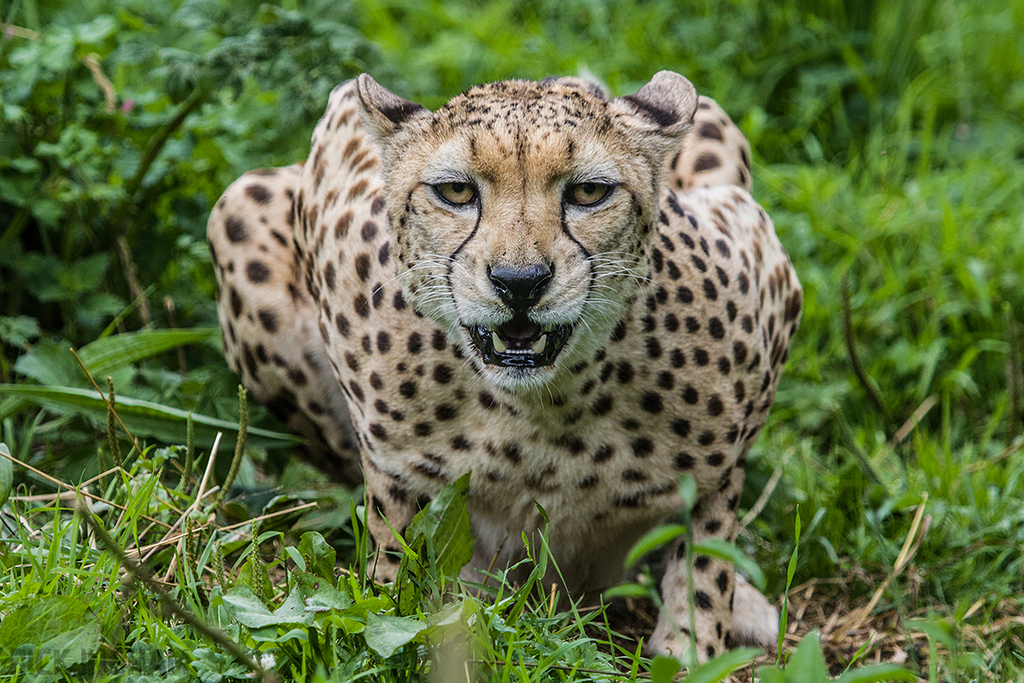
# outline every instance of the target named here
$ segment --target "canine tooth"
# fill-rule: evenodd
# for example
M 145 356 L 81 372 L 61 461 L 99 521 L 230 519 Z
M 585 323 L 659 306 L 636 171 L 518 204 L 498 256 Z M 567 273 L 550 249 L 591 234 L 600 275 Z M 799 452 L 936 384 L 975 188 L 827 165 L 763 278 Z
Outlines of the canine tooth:
M 532 351 L 536 354 L 540 354 L 544 352 L 546 346 L 547 334 L 543 334 L 532 346 Z
M 492 342 L 495 352 L 500 353 L 505 353 L 507 350 L 507 346 L 504 342 L 496 332 L 491 333 L 492 338 Z

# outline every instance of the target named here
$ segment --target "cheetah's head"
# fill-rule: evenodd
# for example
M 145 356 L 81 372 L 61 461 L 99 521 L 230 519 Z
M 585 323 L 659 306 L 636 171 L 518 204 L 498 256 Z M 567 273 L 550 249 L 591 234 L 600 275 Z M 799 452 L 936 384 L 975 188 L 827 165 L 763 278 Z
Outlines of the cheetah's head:
M 433 113 L 392 93 L 364 74 L 358 78 L 361 118 L 381 150 L 392 245 L 400 280 L 416 310 L 445 328 L 489 380 L 510 390 L 547 385 L 607 341 L 647 275 L 647 254 L 656 219 L 662 167 L 691 123 L 698 96 L 689 81 L 676 73 L 662 71 L 634 95 L 608 100 L 596 87 L 574 78 L 500 82 L 473 87 Z

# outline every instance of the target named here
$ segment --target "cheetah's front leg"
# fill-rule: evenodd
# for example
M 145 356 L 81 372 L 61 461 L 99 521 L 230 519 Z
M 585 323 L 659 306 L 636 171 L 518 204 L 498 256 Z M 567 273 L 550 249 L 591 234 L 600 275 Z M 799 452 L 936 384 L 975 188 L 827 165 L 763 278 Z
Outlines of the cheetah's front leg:
M 406 529 L 414 517 L 430 500 L 429 496 L 416 492 L 392 475 L 378 470 L 364 453 L 363 459 L 367 499 L 369 503 L 367 522 L 376 549 L 374 557 L 374 576 L 376 580 L 386 582 L 395 580 L 402 554 L 401 545 L 395 535 L 404 536 Z
M 778 614 L 762 594 L 741 578 L 737 579 L 733 565 L 726 561 L 700 554 L 688 559 L 692 562 L 693 590 L 689 590 L 687 546 L 681 538 L 669 553 L 662 584 L 664 609 L 648 644 L 650 653 L 664 653 L 681 658 L 690 647 L 691 637 L 695 643 L 697 661 L 703 663 L 731 646 L 743 644 L 770 648 L 777 638 Z M 710 538 L 732 540 L 737 532 L 736 508 L 744 477 L 741 461 L 732 471 L 724 486 L 701 497 L 693 509 L 691 518 L 694 542 L 699 543 Z M 693 608 L 691 621 L 691 599 Z

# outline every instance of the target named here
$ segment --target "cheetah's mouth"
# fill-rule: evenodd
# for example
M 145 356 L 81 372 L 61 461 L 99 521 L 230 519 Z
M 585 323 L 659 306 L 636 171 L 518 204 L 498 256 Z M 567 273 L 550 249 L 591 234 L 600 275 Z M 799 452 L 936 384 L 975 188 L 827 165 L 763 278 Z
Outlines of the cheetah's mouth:
M 474 345 L 480 354 L 485 364 L 506 367 L 533 368 L 551 365 L 564 346 L 572 332 L 572 326 L 562 324 L 542 326 L 530 320 L 524 315 L 517 315 L 510 320 L 500 325 L 473 325 L 466 328 Z

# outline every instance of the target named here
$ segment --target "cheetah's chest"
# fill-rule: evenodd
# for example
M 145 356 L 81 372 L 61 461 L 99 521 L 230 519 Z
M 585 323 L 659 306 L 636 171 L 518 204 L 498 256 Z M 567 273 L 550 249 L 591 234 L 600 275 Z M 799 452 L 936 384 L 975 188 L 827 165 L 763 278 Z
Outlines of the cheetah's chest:
M 579 531 L 601 525 L 625 524 L 635 536 L 637 525 L 656 521 L 678 504 L 676 492 L 681 471 L 692 471 L 701 490 L 709 490 L 729 471 L 739 451 L 723 437 L 713 451 L 700 444 L 684 385 L 654 392 L 660 382 L 667 387 L 666 372 L 658 362 L 637 362 L 632 345 L 611 345 L 601 358 L 578 368 L 564 393 L 520 397 L 484 384 L 469 362 L 424 320 L 411 316 L 406 327 L 391 333 L 391 346 L 417 349 L 417 353 L 392 356 L 377 350 L 360 358 L 356 369 L 344 367 L 342 382 L 350 396 L 353 417 L 372 466 L 419 494 L 431 496 L 463 473 L 472 472 L 471 504 L 480 519 L 511 530 L 531 529 L 539 502 L 550 516 Z M 661 364 L 670 369 L 674 361 L 667 356 Z

